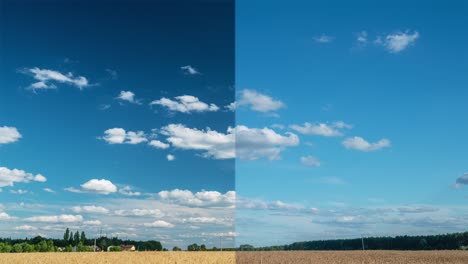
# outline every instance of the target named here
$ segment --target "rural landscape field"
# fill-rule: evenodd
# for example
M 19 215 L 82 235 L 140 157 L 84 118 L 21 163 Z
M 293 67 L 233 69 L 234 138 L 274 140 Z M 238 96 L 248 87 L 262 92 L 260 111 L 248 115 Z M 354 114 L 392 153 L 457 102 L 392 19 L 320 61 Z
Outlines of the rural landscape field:
M 356 264 L 391 264 L 443 264 L 447 263 L 456 264 L 468 263 L 468 251 L 293 251 L 285 251 L 277 252 L 238 252 L 236 255 L 236 264 L 253 264 L 257 263 L 268 264 Z
M 192 264 L 278 264 L 326 264 L 330 263 L 343 264 L 352 264 L 356 263 L 383 264 L 389 263 L 396 264 L 463 264 L 468 263 L 468 251 L 300 251 L 288 252 L 268 251 L 266 252 L 123 252 L 101 253 L 36 253 L 2 254 L 0 260 L 0 264 L 39 263 L 48 263 L 52 264 L 65 263 L 78 263 L 82 264 L 95 263 L 99 264 L 104 263 L 143 263 L 166 264 L 181 264 L 185 263 Z

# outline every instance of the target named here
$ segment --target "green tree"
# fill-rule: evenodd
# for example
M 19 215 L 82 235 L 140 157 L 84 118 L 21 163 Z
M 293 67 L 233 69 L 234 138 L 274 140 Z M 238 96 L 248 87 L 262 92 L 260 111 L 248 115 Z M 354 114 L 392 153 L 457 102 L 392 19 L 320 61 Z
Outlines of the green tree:
M 64 235 L 64 241 L 67 242 L 68 242 L 70 234 L 69 228 L 67 227 L 65 232 Z
M 77 246 L 80 241 L 80 238 L 79 231 L 76 231 L 74 235 L 74 237 L 73 241 L 74 241 L 73 245 L 76 246 Z
M 204 244 L 203 243 L 200 247 L 200 251 L 206 251 L 207 249 L 206 250 L 206 245 Z
M 21 244 L 15 244 L 14 243 L 12 252 L 18 253 L 22 253 L 23 252 L 23 248 Z
M 173 251 L 181 251 L 181 248 L 180 248 L 176 246 L 174 248 L 173 246 Z
M 82 231 L 81 234 L 80 240 L 84 245 L 86 242 L 86 236 L 84 231 Z
M 68 241 L 69 245 L 73 245 L 73 232 L 70 232 L 69 239 Z

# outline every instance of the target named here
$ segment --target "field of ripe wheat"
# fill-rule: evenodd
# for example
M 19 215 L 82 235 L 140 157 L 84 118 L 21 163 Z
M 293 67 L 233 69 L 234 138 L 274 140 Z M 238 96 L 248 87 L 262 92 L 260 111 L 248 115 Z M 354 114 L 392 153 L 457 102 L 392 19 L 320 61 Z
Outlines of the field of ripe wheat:
M 94 253 L 12 253 L 0 254 L 0 264 L 21 264 L 25 263 L 44 264 L 60 264 L 64 263 L 79 264 L 89 264 L 93 263 L 100 264 L 108 263 L 117 264 L 121 263 L 170 264 L 291 264 L 394 264 L 464 264 L 468 263 L 468 251 L 289 251 L 287 252 L 167 252 L 116 252 Z
M 0 264 L 22 264 L 26 263 L 37 264 L 61 264 L 65 263 L 70 264 L 132 264 L 182 264 L 186 263 L 203 264 L 235 264 L 235 252 L 106 252 L 96 253 L 92 252 L 74 253 L 60 253 L 8 253 L 0 254 Z
M 445 264 L 468 264 L 468 251 L 284 251 L 282 252 L 237 252 L 236 257 L 236 264 L 364 264 Z

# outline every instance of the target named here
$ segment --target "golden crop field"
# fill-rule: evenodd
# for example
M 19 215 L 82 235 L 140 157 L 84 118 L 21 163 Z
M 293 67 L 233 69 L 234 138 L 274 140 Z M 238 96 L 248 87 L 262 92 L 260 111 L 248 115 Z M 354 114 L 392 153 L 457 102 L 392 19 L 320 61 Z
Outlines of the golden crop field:
M 236 252 L 237 264 L 388 264 L 464 264 L 468 264 L 468 251 L 284 251 L 280 252 Z
M 96 253 L 92 252 L 68 253 L 60 253 L 6 253 L 0 254 L 0 264 L 24 264 L 24 263 L 39 264 L 120 264 L 118 263 L 127 264 L 137 263 L 148 264 L 181 264 L 185 263 L 206 264 L 235 264 L 235 252 L 106 252 Z
M 464 264 L 468 263 L 468 251 L 348 251 L 290 251 L 288 252 L 116 252 L 94 253 L 10 253 L 0 254 L 0 264 L 17 264 L 21 263 L 48 264 L 76 263 L 85 264 L 123 263 L 174 264 L 266 264 L 387 264 Z

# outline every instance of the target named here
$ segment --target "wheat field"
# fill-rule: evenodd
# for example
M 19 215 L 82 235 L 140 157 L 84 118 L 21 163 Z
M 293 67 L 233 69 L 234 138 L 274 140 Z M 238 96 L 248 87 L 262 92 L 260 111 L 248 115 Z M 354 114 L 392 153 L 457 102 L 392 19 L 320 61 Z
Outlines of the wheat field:
M 281 252 L 239 252 L 236 254 L 237 264 L 388 264 L 462 264 L 468 264 L 468 251 L 283 251 Z
M 90 252 L 84 253 L 10 253 L 0 254 L 0 264 L 22 264 L 26 263 L 39 264 L 100 264 L 130 264 L 134 263 L 151 264 L 181 264 L 185 263 L 208 264 L 235 264 L 235 252 L 104 252 L 98 253 Z
M 348 251 L 290 251 L 288 252 L 116 252 L 94 253 L 13 253 L 0 254 L 0 264 L 21 264 L 25 263 L 44 264 L 60 264 L 65 263 L 78 264 L 89 264 L 93 263 L 100 264 L 108 263 L 110 264 L 129 263 L 158 264 L 250 264 L 388 264 L 464 264 L 468 263 L 468 251 Z

